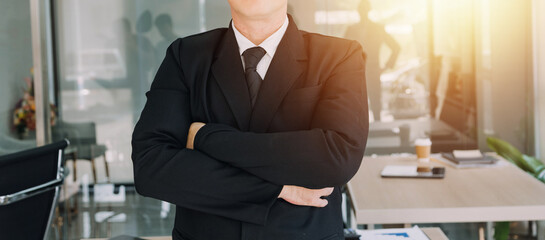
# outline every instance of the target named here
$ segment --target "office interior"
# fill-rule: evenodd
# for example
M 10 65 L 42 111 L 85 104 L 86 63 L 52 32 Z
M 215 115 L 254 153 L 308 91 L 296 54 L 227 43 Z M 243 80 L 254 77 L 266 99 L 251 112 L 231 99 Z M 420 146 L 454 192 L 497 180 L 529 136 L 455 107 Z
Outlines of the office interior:
M 169 203 L 140 196 L 134 190 L 130 140 L 133 128 L 146 101 L 145 95 L 170 43 L 178 38 L 228 25 L 231 19 L 228 1 L 184 0 L 0 0 L 0 157 L 31 149 L 67 138 L 71 143 L 64 151 L 63 169 L 66 174 L 47 234 L 46 239 L 78 239 L 109 238 L 121 235 L 142 236 L 171 236 L 175 207 Z M 367 83 L 369 102 L 369 134 L 364 157 L 398 156 L 414 156 L 414 139 L 429 138 L 432 142 L 432 153 L 477 149 L 483 152 L 491 152 L 486 139 L 492 137 L 508 142 L 522 153 L 545 162 L 545 1 L 538 0 L 369 0 L 369 9 L 361 8 L 362 0 L 289 0 L 288 10 L 301 30 L 358 40 L 367 54 Z M 449 239 L 491 239 L 495 223 L 471 222 L 422 222 L 417 225 L 440 228 Z M 545 239 L 544 219 L 513 220 L 509 224 L 508 239 Z M 346 222 L 360 229 L 367 229 L 366 224 L 357 224 L 348 200 L 345 215 Z M 376 228 L 405 227 L 411 222 L 397 224 L 377 224 Z

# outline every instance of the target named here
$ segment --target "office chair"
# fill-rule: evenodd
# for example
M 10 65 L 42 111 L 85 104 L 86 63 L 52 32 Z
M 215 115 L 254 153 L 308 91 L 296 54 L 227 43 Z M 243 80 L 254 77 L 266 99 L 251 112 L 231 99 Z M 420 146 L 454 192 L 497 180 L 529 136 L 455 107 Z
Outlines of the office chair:
M 73 159 L 73 180 L 76 181 L 77 172 L 76 165 L 76 159 L 81 159 L 91 161 L 94 182 L 96 185 L 97 177 L 95 163 L 95 159 L 103 155 L 106 173 L 107 182 L 110 182 L 110 179 L 108 163 L 106 159 L 106 146 L 101 144 L 97 144 L 95 122 L 75 123 L 62 122 L 60 120 L 57 125 L 52 128 L 53 137 L 54 141 L 66 138 L 70 140 L 73 145 L 67 149 L 66 153 L 71 157 L 66 160 Z
M 7 155 L 0 156 L 0 239 L 45 239 L 47 238 L 57 200 L 59 195 L 60 187 L 64 179 L 62 164 L 63 150 L 70 144 L 66 139 L 49 145 Z

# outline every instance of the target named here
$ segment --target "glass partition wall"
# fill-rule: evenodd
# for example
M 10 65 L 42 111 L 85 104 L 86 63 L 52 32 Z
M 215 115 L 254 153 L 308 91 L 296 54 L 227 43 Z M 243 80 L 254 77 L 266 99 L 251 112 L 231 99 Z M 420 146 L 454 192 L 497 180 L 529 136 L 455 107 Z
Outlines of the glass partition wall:
M 518 84 L 500 75 L 494 76 L 499 80 L 490 80 L 490 71 L 503 68 L 502 63 L 492 55 L 490 51 L 504 52 L 502 42 L 495 40 L 506 21 L 498 19 L 501 11 L 512 8 L 528 15 L 529 9 L 506 2 L 492 4 L 487 0 L 474 1 L 416 0 L 316 0 L 312 1 L 290 0 L 288 11 L 294 18 L 299 28 L 308 31 L 353 39 L 361 43 L 367 55 L 367 86 L 369 98 L 370 130 L 366 155 L 412 152 L 414 138 L 431 137 L 433 152 L 461 149 L 487 148 L 484 139 L 489 135 L 503 137 L 523 149 L 532 138 L 526 102 L 503 96 L 513 106 L 509 109 L 517 114 L 499 117 L 495 122 L 506 120 L 516 128 L 516 133 L 510 132 L 500 123 L 493 124 L 491 119 L 501 112 L 502 106 L 494 103 L 508 88 L 516 97 L 530 92 L 524 65 L 511 69 L 509 73 L 525 84 Z M 228 25 L 230 20 L 228 1 L 207 1 L 203 0 L 181 1 L 162 0 L 152 1 L 63 0 L 55 2 L 59 70 L 59 113 L 61 123 L 73 124 L 94 123 L 96 144 L 104 146 L 111 180 L 118 183 L 132 183 L 132 173 L 130 141 L 131 133 L 145 102 L 145 94 L 164 55 L 166 47 L 177 38 Z M 98 182 L 107 180 L 101 156 L 96 164 Z M 526 49 L 529 43 L 510 37 L 506 40 L 518 44 L 512 49 Z M 525 15 L 519 15 L 513 22 L 528 24 Z M 516 26 L 507 25 L 515 32 Z
M 96 162 L 97 182 L 106 181 L 103 158 L 107 161 L 112 182 L 132 183 L 132 172 L 130 143 L 132 130 L 146 101 L 145 95 L 169 44 L 178 37 L 196 33 L 204 29 L 204 2 L 194 1 L 120 1 L 71 0 L 73 1 L 59 1 L 57 7 L 57 17 L 60 72 L 60 89 L 58 93 L 60 101 L 60 113 L 62 122 L 77 128 L 94 122 L 94 132 L 92 137 L 105 149 L 105 155 L 98 158 Z M 229 22 L 229 12 L 223 14 L 225 21 Z

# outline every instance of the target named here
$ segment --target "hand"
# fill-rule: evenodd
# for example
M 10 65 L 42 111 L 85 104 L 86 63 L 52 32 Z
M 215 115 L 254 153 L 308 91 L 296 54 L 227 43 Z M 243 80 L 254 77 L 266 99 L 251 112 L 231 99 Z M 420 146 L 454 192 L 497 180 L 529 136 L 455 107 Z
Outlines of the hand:
M 194 140 L 197 133 L 205 124 L 201 122 L 193 122 L 190 126 L 187 139 L 186 146 L 187 149 L 193 149 L 194 147 Z
M 324 207 L 329 203 L 326 199 L 320 198 L 324 196 L 329 196 L 332 192 L 334 188 L 332 187 L 325 188 L 319 189 L 310 189 L 302 187 L 289 185 L 284 185 L 278 198 L 281 198 L 292 204 L 301 206 Z

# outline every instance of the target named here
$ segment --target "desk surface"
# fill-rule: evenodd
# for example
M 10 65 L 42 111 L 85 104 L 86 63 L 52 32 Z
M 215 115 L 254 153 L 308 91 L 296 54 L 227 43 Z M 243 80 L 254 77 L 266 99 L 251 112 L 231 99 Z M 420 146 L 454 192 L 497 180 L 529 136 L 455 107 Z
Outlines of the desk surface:
M 391 164 L 400 165 L 416 165 L 416 157 L 398 157 L 383 156 L 375 158 L 365 157 L 358 172 L 348 184 L 348 188 L 356 213 L 357 224 L 404 223 L 472 222 L 545 220 L 545 185 L 511 164 L 495 168 L 459 169 L 434 161 L 429 164 L 435 166 L 443 166 L 447 169 L 445 179 L 409 179 L 381 178 L 380 173 L 384 166 Z

